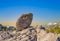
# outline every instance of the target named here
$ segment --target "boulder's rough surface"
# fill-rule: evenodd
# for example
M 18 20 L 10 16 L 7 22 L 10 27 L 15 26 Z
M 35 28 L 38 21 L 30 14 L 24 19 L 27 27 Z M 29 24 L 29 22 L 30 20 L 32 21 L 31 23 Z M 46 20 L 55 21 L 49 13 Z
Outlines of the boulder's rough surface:
M 16 32 L 14 37 L 6 40 L 7 41 L 37 41 L 36 30 L 33 28 L 28 28 L 21 31 L 18 31 Z
M 51 33 L 51 32 L 48 33 L 44 30 L 39 28 L 41 27 L 39 26 L 38 25 L 36 29 L 37 33 L 37 41 L 56 41 L 58 37 L 59 35 L 60 37 L 60 34 Z
M 22 30 L 28 27 L 28 25 L 29 27 L 31 23 L 33 18 L 33 14 L 31 13 L 27 14 L 24 14 L 18 18 L 17 23 L 16 21 L 16 26 L 18 31 L 21 30 Z
M 8 32 L 5 31 L 1 33 L 0 36 L 0 41 L 6 40 L 12 38 L 14 36 Z

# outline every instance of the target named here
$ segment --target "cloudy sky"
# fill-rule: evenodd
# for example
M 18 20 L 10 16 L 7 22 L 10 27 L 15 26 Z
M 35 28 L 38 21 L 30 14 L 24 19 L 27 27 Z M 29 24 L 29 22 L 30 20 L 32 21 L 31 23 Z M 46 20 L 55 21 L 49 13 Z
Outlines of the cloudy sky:
M 6 25 L 15 25 L 16 21 L 18 18 L 20 16 L 25 13 L 29 13 L 29 12 L 33 13 L 33 23 L 31 24 L 44 24 L 50 22 L 56 22 L 60 21 L 60 0 L 0 0 L 0 23 Z

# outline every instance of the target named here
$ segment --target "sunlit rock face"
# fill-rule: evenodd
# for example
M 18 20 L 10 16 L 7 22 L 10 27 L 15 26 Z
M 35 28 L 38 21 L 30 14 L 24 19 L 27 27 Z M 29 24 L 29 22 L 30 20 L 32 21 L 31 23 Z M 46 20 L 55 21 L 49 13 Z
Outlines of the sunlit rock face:
M 35 34 L 37 34 L 35 29 L 31 27 L 27 28 L 21 31 L 16 31 L 15 35 L 11 38 L 6 40 L 7 41 L 37 41 L 37 35 Z
M 18 31 L 21 30 L 22 30 L 30 26 L 31 23 L 33 18 L 33 14 L 31 13 L 27 13 L 29 14 L 24 14 L 19 17 L 16 23 L 16 26 Z

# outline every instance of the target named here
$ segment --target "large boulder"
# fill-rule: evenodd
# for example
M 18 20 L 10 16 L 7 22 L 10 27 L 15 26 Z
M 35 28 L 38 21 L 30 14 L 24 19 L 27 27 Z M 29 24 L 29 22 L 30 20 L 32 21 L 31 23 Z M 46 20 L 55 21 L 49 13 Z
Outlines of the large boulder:
M 31 23 L 33 18 L 33 14 L 31 13 L 27 13 L 29 14 L 24 14 L 18 18 L 17 23 L 16 21 L 16 26 L 18 31 L 22 30 L 30 26 Z

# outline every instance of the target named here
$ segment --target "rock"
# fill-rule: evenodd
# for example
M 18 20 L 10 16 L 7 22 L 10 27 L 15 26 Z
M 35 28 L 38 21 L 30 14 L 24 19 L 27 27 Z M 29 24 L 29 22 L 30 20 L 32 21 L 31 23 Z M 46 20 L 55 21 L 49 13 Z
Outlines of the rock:
M 58 36 L 57 41 L 60 41 L 60 37 L 59 38 Z
M 8 32 L 4 31 L 5 32 L 1 33 L 0 37 L 4 40 L 8 39 L 14 36 L 12 35 Z
M 35 29 L 31 28 L 26 28 L 28 29 L 25 29 L 21 31 L 17 31 L 15 36 L 13 38 L 6 40 L 9 41 L 37 41 L 37 38 Z
M 30 26 L 30 25 L 32 21 L 33 17 L 32 13 L 28 13 L 30 14 L 24 14 L 20 17 L 19 18 L 17 21 L 16 25 L 17 29 L 17 31 L 14 31 L 10 32 L 12 31 L 7 32 L 9 31 L 2 33 L 0 37 L 1 37 L 1 40 L 0 41 L 37 41 L 37 34 L 36 36 L 37 33 L 34 27 L 33 29 L 33 26 Z
M 18 31 L 21 30 L 22 30 L 28 27 L 28 25 L 29 27 L 31 23 L 33 18 L 33 14 L 31 13 L 27 13 L 29 14 L 24 14 L 20 17 L 18 19 L 16 23 L 16 26 Z

